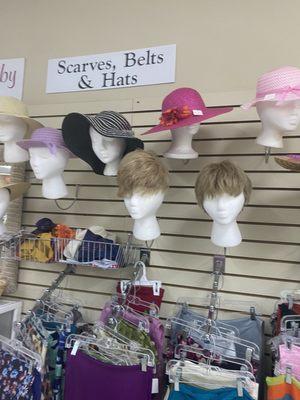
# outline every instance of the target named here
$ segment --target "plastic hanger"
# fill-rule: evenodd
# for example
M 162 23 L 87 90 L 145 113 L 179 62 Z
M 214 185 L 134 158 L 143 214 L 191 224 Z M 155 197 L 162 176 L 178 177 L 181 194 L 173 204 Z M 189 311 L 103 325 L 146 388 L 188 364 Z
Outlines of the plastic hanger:
M 114 360 L 117 355 L 117 363 L 123 357 L 128 356 L 127 360 L 130 360 L 130 356 L 137 357 L 140 361 L 143 371 L 147 370 L 147 366 L 151 367 L 155 367 L 155 358 L 154 354 L 150 350 L 141 348 L 134 350 L 130 349 L 127 345 L 119 343 L 117 341 L 110 338 L 105 338 L 97 339 L 90 337 L 79 335 L 72 334 L 67 337 L 66 343 L 66 348 L 72 348 L 71 355 L 76 355 L 77 351 L 80 349 L 90 350 L 92 346 L 92 350 L 98 352 L 102 356 L 103 353 L 107 355 L 112 357 Z
M 200 327 L 195 327 L 194 324 L 190 325 L 185 321 L 178 318 L 171 317 L 167 319 L 166 327 L 172 330 L 174 325 L 182 327 L 184 332 L 185 332 L 192 337 L 198 337 L 201 342 L 206 343 L 208 348 L 212 349 L 215 354 L 222 354 L 229 351 L 233 344 L 236 346 L 240 346 L 244 349 L 245 359 L 249 361 L 253 358 L 258 359 L 260 358 L 260 350 L 257 344 L 240 338 L 233 335 L 223 334 L 217 329 L 207 333 L 207 330 Z
M 113 303 L 114 302 L 118 304 L 124 305 L 128 304 L 129 308 L 132 305 L 141 306 L 145 309 L 147 309 L 149 313 L 149 316 L 156 318 L 158 318 L 159 310 L 158 306 L 154 303 L 151 303 L 143 300 L 139 298 L 136 294 L 132 295 L 127 294 L 122 294 L 116 293 L 118 294 L 113 294 L 111 298 Z M 145 314 L 136 310 L 134 310 L 138 313 L 144 316 Z
M 197 313 L 197 318 L 195 315 L 195 321 L 194 319 L 195 326 L 203 326 L 201 327 L 207 326 L 208 320 L 211 325 L 216 327 L 218 328 L 220 332 L 231 334 L 234 333 L 238 338 L 240 335 L 240 333 L 237 327 L 233 326 L 222 321 L 216 320 L 210 320 L 206 317 L 200 315 L 199 313 L 199 309 L 191 307 L 185 303 L 183 304 L 178 304 L 178 310 L 175 315 L 175 317 L 179 317 L 180 318 L 181 313 L 183 313 L 190 310 L 191 311 Z
M 250 301 L 228 300 L 222 300 L 219 294 L 216 297 L 216 307 L 221 308 L 226 306 L 226 308 L 230 308 L 234 310 L 234 312 L 243 312 L 252 314 L 259 315 L 259 307 L 258 303 Z M 201 307 L 206 306 L 207 308 L 210 304 L 211 299 L 211 295 L 204 297 L 186 297 L 178 298 L 177 304 L 183 305 L 187 305 L 190 307 L 196 307 L 197 304 L 201 304 Z
M 253 374 L 248 371 L 243 371 L 229 370 L 203 363 L 194 363 L 190 361 L 186 361 L 170 360 L 167 364 L 167 374 L 168 374 L 170 383 L 174 383 L 174 390 L 179 392 L 179 383 L 195 384 L 197 386 L 201 385 L 205 380 L 205 386 L 208 387 L 216 385 L 223 386 L 220 382 L 220 375 L 227 380 L 225 387 L 232 385 L 238 389 L 238 397 L 243 397 L 243 387 L 245 387 L 247 382 L 256 382 Z
M 175 347 L 175 351 L 174 355 L 176 359 L 185 360 L 189 359 L 187 354 L 193 354 L 202 358 L 200 359 L 206 359 L 206 364 L 210 365 L 216 358 L 212 352 L 209 356 L 203 349 L 194 347 L 192 346 L 179 344 Z M 224 362 L 230 362 L 230 363 L 240 367 L 239 370 L 248 371 L 254 374 L 253 365 L 248 360 L 242 359 L 235 357 L 226 356 L 222 356 L 221 361 Z
M 1 349 L 7 351 L 11 354 L 16 356 L 16 357 L 26 361 L 30 364 L 32 368 L 36 368 L 39 372 L 41 370 L 42 364 L 42 360 L 40 355 L 24 347 L 20 341 L 16 340 L 11 340 L 6 338 L 1 335 L 0 336 L 0 343 Z
M 128 323 L 134 326 L 138 329 L 142 330 L 148 333 L 150 329 L 150 323 L 148 317 L 138 313 L 127 305 L 123 305 L 117 304 L 111 301 L 105 304 L 105 308 L 111 308 L 111 314 L 108 324 L 113 328 L 117 330 L 117 327 L 120 319 L 124 319 Z
M 126 280 L 120 281 L 121 289 L 133 285 L 134 286 L 141 286 L 152 287 L 153 289 L 153 293 L 156 297 L 160 295 L 160 290 L 162 285 L 161 281 L 152 280 L 148 280 L 146 273 L 146 266 L 144 262 L 140 261 L 136 262 L 134 267 L 135 271 L 135 277 L 132 281 Z

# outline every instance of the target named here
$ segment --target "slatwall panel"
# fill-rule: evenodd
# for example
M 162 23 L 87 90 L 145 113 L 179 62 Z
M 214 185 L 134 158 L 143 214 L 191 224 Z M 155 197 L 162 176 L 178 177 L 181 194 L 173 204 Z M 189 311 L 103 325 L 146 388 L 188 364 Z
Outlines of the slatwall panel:
M 208 294 L 212 285 L 211 273 L 213 255 L 223 252 L 210 242 L 211 220 L 196 204 L 193 187 L 198 172 L 206 163 L 220 161 L 227 158 L 237 163 L 247 172 L 253 183 L 253 191 L 250 204 L 246 206 L 239 219 L 239 225 L 244 239 L 242 245 L 228 250 L 222 292 L 222 300 L 247 301 L 258 303 L 261 315 L 267 319 L 271 313 L 280 290 L 298 288 L 300 255 L 299 239 L 300 225 L 299 198 L 300 175 L 281 169 L 272 157 L 267 165 L 264 160 L 264 149 L 256 144 L 254 139 L 261 128 L 254 109 L 247 112 L 240 109 L 241 96 L 233 93 L 206 96 L 210 106 L 234 105 L 234 111 L 203 123 L 193 143 L 200 156 L 186 164 L 181 160 L 161 159 L 170 169 L 171 186 L 158 213 L 162 234 L 154 243 L 151 253 L 151 266 L 148 271 L 149 278 L 162 280 L 166 290 L 162 310 L 162 318 L 167 317 L 173 310 L 178 297 L 202 297 Z M 132 230 L 132 223 L 121 199 L 117 198 L 116 178 L 99 176 L 90 171 L 90 167 L 79 159 L 70 160 L 64 175 L 69 189 L 69 198 L 58 201 L 63 208 L 69 204 L 75 192 L 75 185 L 80 183 L 79 198 L 73 208 L 62 212 L 53 201 L 41 198 L 41 183 L 35 180 L 28 165 L 28 177 L 33 183 L 24 200 L 23 223 L 30 230 L 39 218 L 50 217 L 57 223 L 64 223 L 74 227 L 85 227 L 98 224 L 114 231 L 124 238 Z M 132 123 L 138 136 L 158 121 L 161 99 L 131 99 L 110 103 L 63 104 L 31 107 L 31 114 L 48 126 L 60 128 L 63 117 L 70 112 L 77 111 L 93 114 L 105 109 L 110 109 L 122 112 Z M 132 270 L 104 271 L 78 267 L 76 274 L 68 277 L 63 284 L 65 290 L 83 300 L 86 319 L 92 321 L 98 317 L 99 311 L 114 290 L 118 279 L 132 277 Z M 20 267 L 19 286 L 13 297 L 23 299 L 25 311 L 32 306 L 34 301 L 64 267 L 58 265 L 23 262 Z M 170 133 L 164 132 L 143 137 L 146 150 L 154 150 L 160 157 L 170 144 Z M 299 132 L 284 138 L 284 149 L 275 152 L 300 152 Z M 238 308 L 236 304 L 221 304 L 220 317 L 230 317 Z M 197 303 L 201 308 L 201 299 Z

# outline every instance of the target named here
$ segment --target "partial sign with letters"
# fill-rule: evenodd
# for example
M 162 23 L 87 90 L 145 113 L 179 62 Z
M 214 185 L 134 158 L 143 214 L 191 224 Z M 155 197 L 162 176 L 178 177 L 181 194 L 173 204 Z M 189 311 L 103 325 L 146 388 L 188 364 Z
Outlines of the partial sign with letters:
M 25 62 L 25 58 L 16 58 L 12 59 L 0 59 L 0 96 L 12 96 L 17 98 L 21 100 L 23 93 L 24 70 Z
M 175 78 L 176 56 L 176 45 L 163 46 L 109 53 L 86 56 L 70 57 L 65 57 L 48 60 L 48 68 L 46 92 L 51 93 L 94 90 L 120 88 L 136 86 L 149 85 L 174 82 Z

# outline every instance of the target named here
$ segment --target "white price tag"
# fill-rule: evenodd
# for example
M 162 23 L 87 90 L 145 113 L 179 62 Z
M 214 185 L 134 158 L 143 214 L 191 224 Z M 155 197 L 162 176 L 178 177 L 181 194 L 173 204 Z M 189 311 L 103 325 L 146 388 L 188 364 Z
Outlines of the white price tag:
M 266 101 L 270 100 L 274 100 L 276 96 L 275 95 L 273 92 L 272 94 L 268 94 L 264 96 L 264 100 Z
M 193 114 L 193 115 L 198 116 L 203 115 L 203 114 L 202 110 L 192 110 Z
M 152 381 L 152 394 L 156 394 L 159 393 L 159 382 L 158 378 L 153 378 Z
M 71 355 L 75 356 L 76 355 L 80 345 L 80 341 L 78 339 L 75 343 L 71 352 Z

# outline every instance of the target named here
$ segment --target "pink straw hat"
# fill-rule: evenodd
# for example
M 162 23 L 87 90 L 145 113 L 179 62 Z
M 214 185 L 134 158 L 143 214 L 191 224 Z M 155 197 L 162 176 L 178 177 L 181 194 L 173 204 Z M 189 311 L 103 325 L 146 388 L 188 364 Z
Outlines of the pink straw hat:
M 180 88 L 173 91 L 164 98 L 162 105 L 162 114 L 160 118 L 160 124 L 143 133 L 142 135 L 178 128 L 195 124 L 216 116 L 222 114 L 226 113 L 232 110 L 232 107 L 221 107 L 207 108 L 200 94 L 195 90 L 191 88 Z
M 241 106 L 244 109 L 248 109 L 253 106 L 262 101 L 276 101 L 276 105 L 281 105 L 285 101 L 296 100 L 300 100 L 300 69 L 293 67 L 289 66 L 285 66 L 268 72 L 264 74 L 259 78 L 257 82 L 256 95 L 255 99 Z

